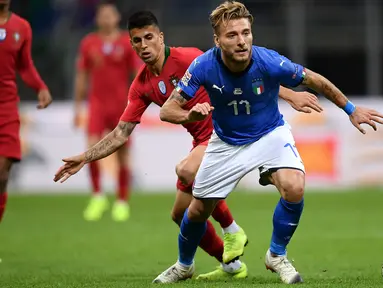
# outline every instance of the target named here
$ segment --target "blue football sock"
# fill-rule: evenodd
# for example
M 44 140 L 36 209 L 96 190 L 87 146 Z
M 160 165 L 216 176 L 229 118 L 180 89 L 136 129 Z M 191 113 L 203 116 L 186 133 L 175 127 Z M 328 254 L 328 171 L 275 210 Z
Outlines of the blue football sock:
M 300 217 L 302 213 L 304 205 L 304 199 L 297 203 L 288 202 L 282 198 L 281 198 L 276 207 L 274 212 L 273 221 L 273 230 L 271 242 L 270 247 L 270 251 L 274 254 L 281 256 L 286 255 L 286 248 L 297 227 L 299 223 Z
M 180 228 L 180 233 L 178 238 L 179 254 L 179 262 L 186 266 L 192 265 L 194 257 L 200 241 L 205 233 L 207 225 L 207 222 L 193 222 L 189 220 L 187 215 L 188 213 L 188 209 L 186 209 L 183 218 Z

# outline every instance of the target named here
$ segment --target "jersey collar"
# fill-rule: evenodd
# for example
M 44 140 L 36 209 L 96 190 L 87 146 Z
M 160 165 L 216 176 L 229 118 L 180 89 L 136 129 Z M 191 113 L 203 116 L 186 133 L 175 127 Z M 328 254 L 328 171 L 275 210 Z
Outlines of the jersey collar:
M 165 50 L 164 48 L 165 52 L 165 57 L 163 65 L 164 66 L 167 60 L 170 55 L 170 47 L 169 46 L 165 46 Z

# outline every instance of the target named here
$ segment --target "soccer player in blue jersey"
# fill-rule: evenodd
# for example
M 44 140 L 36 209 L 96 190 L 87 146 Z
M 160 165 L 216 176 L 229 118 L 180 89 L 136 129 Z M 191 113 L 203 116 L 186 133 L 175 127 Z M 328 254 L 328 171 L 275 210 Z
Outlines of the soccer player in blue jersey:
M 265 48 L 252 45 L 253 39 L 251 27 L 254 18 L 241 2 L 227 1 L 216 8 L 210 15 L 210 20 L 214 30 L 215 47 L 195 59 L 174 91 L 161 110 L 160 116 L 162 120 L 177 123 L 184 123 L 202 120 L 211 113 L 215 131 L 211 138 L 195 180 L 193 191 L 194 198 L 184 215 L 179 234 L 179 257 L 176 263 L 157 277 L 154 283 L 172 283 L 192 277 L 194 270 L 194 257 L 198 244 L 206 229 L 206 221 L 212 212 L 218 200 L 226 198 L 244 175 L 255 169 L 260 169 L 260 185 L 274 184 L 281 195 L 274 212 L 271 244 L 266 254 L 265 263 L 267 268 L 278 273 L 283 282 L 289 284 L 302 282 L 301 276 L 287 258 L 286 248 L 299 223 L 304 204 L 303 200 L 305 180 L 304 166 L 298 152 L 289 126 L 284 120 L 278 108 L 278 93 L 280 84 L 288 86 L 304 85 L 322 94 L 349 115 L 352 124 L 364 134 L 365 130 L 361 127 L 362 123 L 368 124 L 376 131 L 376 122 L 383 124 L 383 115 L 374 110 L 354 106 L 339 89 L 326 78 L 295 63 L 274 51 Z M 188 100 L 192 98 L 203 85 L 211 100 L 211 106 L 207 103 L 197 104 L 189 112 L 182 108 Z

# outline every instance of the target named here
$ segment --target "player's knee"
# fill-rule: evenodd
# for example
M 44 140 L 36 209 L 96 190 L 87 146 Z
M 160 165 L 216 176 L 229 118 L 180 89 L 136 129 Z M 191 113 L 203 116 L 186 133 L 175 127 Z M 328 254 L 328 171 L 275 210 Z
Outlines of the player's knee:
M 285 178 L 280 180 L 279 183 L 279 189 L 283 198 L 287 201 L 292 202 L 298 202 L 302 200 L 304 195 L 305 177 L 303 172 L 298 170 L 291 170 L 291 173 L 289 173 L 289 177 L 285 177 Z
M 185 185 L 188 185 L 194 181 L 195 175 L 196 172 L 186 163 L 184 162 L 180 162 L 176 167 L 176 173 L 181 182 Z
M 208 201 L 206 202 L 202 200 L 194 199 L 193 199 L 191 204 L 189 206 L 188 211 L 188 215 L 187 215 L 189 219 L 190 220 L 194 222 L 200 222 L 207 221 L 211 214 L 214 209 L 215 205 L 213 202 L 211 203 Z

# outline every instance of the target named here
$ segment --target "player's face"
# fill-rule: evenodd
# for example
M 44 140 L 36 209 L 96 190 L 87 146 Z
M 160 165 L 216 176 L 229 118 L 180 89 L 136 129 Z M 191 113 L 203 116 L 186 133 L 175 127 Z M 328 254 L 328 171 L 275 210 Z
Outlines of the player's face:
M 218 29 L 219 34 L 214 36 L 216 46 L 220 47 L 225 57 L 237 62 L 244 62 L 248 61 L 251 56 L 251 52 L 253 39 L 250 21 L 246 18 L 242 18 L 240 19 L 235 19 L 228 22 L 226 26 L 222 24 Z
M 96 16 L 96 22 L 98 27 L 102 30 L 111 30 L 116 28 L 117 27 L 120 20 L 120 16 L 119 13 L 116 8 L 112 5 L 107 5 L 100 7 Z
M 151 25 L 141 28 L 137 28 L 130 30 L 131 43 L 134 49 L 138 55 L 145 63 L 150 64 L 155 63 L 159 57 L 160 53 L 162 53 L 162 48 L 164 43 L 164 39 L 163 34 L 158 27 L 153 25 Z

